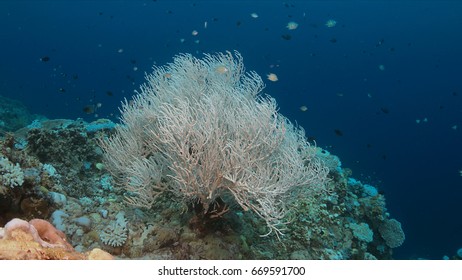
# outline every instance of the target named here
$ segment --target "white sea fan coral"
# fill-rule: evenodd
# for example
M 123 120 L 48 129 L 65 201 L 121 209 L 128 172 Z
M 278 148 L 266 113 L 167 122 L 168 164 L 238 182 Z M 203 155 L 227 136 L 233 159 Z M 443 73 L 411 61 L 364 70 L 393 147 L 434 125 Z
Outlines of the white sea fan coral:
M 105 165 L 117 181 L 127 192 L 127 201 L 135 206 L 150 207 L 158 195 L 168 190 L 182 199 L 199 202 L 205 210 L 218 198 L 229 192 L 244 210 L 252 210 L 266 221 L 269 227 L 279 233 L 286 212 L 285 205 L 289 191 L 296 186 L 310 188 L 312 195 L 323 188 L 328 171 L 324 164 L 316 155 L 315 149 L 306 140 L 303 129 L 294 125 L 278 111 L 276 102 L 272 97 L 259 95 L 265 86 L 261 77 L 254 72 L 245 72 L 241 54 L 227 52 L 226 54 L 206 55 L 202 60 L 187 54 L 176 56 L 173 63 L 163 67 L 155 67 L 154 72 L 146 77 L 147 83 L 141 86 L 141 91 L 130 101 L 125 101 L 122 106 L 122 125 L 118 126 L 114 135 L 101 143 L 105 156 Z
M 3 194 L 7 191 L 7 187 L 13 188 L 19 186 L 21 186 L 24 182 L 24 174 L 18 163 L 14 164 L 8 160 L 9 159 L 1 155 L 0 156 L 0 193 Z
M 115 247 L 123 246 L 127 240 L 128 236 L 127 220 L 126 220 L 124 212 L 120 211 L 116 216 L 114 220 L 110 222 L 110 224 L 103 229 L 100 234 L 100 238 L 103 243 L 110 246 Z

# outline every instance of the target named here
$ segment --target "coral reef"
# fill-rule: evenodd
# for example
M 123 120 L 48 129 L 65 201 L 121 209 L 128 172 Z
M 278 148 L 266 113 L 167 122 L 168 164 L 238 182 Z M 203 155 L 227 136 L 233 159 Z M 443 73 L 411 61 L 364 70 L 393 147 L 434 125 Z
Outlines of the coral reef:
M 384 196 L 374 187 L 360 182 L 351 177 L 351 170 L 341 167 L 340 159 L 319 148 L 316 156 L 329 167 L 327 190 L 309 196 L 302 188 L 292 191 L 287 198 L 287 227 L 280 239 L 275 236 L 260 237 L 267 233 L 266 223 L 251 211 L 245 211 L 225 195 L 214 206 L 215 213 L 205 213 L 201 205 L 178 201 L 170 191 L 159 196 L 150 210 L 138 209 L 124 203 L 125 190 L 115 186 L 113 178 L 102 163 L 102 153 L 96 144 L 99 140 L 112 134 L 114 124 L 104 120 L 91 124 L 78 120 L 44 120 L 19 130 L 13 135 L 5 135 L 0 141 L 0 151 L 9 164 L 19 167 L 24 175 L 24 182 L 14 187 L 2 185 L 4 192 L 0 194 L 0 225 L 5 225 L 16 217 L 24 220 L 23 225 L 11 230 L 6 225 L 2 230 L 0 245 L 0 259 L 71 259 L 106 258 L 108 252 L 116 258 L 145 259 L 391 259 L 394 248 L 404 241 L 404 233 L 399 222 L 391 218 L 387 210 Z M 32 224 L 43 242 L 65 245 L 52 247 L 43 246 L 31 230 Z
M 11 134 L 7 134 L 3 139 L 0 139 L 0 152 L 3 164 L 0 172 L 2 179 L 0 182 L 0 213 L 0 223 L 4 224 L 8 221 L 14 218 L 32 219 L 46 216 L 53 208 L 48 194 L 51 189 L 59 188 L 60 184 L 58 178 L 52 178 L 43 167 L 44 165 L 35 157 L 30 155 L 23 149 L 18 147 L 15 137 Z

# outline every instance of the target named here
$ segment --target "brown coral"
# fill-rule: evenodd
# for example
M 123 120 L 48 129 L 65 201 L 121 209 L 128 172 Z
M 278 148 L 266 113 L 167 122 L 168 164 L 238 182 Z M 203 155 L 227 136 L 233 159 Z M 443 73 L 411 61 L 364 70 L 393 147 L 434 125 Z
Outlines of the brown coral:
M 48 222 L 40 219 L 34 219 L 29 222 L 15 218 L 6 224 L 4 228 L 0 228 L 0 259 L 32 259 L 41 260 L 45 259 L 52 260 L 60 260 L 71 259 L 75 260 L 82 259 L 112 259 L 112 255 L 100 250 L 94 250 L 86 254 L 76 252 L 70 244 L 66 240 L 64 234 Z
M 66 240 L 65 234 L 55 228 L 52 224 L 45 220 L 39 219 L 33 219 L 28 222 L 32 226 L 37 230 L 38 234 L 42 240 L 47 242 L 56 246 L 61 246 L 66 249 L 70 250 L 74 249 Z

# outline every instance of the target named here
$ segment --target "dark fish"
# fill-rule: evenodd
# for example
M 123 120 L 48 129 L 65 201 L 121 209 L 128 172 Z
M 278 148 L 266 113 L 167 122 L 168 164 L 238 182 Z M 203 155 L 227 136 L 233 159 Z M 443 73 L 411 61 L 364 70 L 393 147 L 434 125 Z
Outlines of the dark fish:
M 50 57 L 46 56 L 42 57 L 40 59 L 41 62 L 48 62 L 50 59 Z
M 371 148 L 372 146 L 372 145 L 368 143 L 366 146 L 367 148 Z
M 389 109 L 385 107 L 382 107 L 380 108 L 383 113 L 388 114 L 389 113 Z
M 67 91 L 63 88 L 60 88 L 57 90 L 61 93 L 63 93 Z
M 93 105 L 88 105 L 84 107 L 83 110 L 86 114 L 93 114 L 95 111 L 95 106 Z
M 105 93 L 109 96 L 113 96 L 113 95 L 112 91 L 108 91 Z
M 339 129 L 334 129 L 335 134 L 338 136 L 343 136 L 343 132 Z
M 291 40 L 292 36 L 288 34 L 283 34 L 282 36 L 281 34 L 282 39 L 287 40 Z
M 337 41 L 337 39 L 335 38 L 333 38 L 329 40 L 331 43 L 336 43 Z

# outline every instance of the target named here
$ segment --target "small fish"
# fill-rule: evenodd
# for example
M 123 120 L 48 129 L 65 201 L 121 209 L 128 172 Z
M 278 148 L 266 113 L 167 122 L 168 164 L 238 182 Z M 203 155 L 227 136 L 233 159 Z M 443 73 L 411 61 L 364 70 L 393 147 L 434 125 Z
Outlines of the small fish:
M 227 67 L 223 65 L 221 65 L 217 67 L 216 66 L 215 70 L 217 73 L 222 74 L 227 73 L 229 71 Z
M 298 23 L 297 23 L 293 21 L 292 21 L 288 23 L 286 27 L 286 28 L 290 30 L 294 30 L 298 28 Z
M 380 109 L 383 113 L 388 114 L 390 112 L 388 108 L 384 107 L 381 107 Z
M 338 136 L 343 136 L 343 132 L 339 129 L 334 129 L 335 134 Z
M 326 26 L 329 28 L 335 27 L 337 23 L 335 20 L 331 19 L 330 19 L 325 23 L 325 27 Z
M 93 114 L 95 111 L 95 106 L 93 105 L 88 105 L 84 107 L 83 110 L 86 114 Z
M 50 57 L 46 56 L 44 56 L 40 58 L 40 61 L 43 62 L 48 62 L 50 59 Z
M 273 73 L 269 73 L 267 76 L 267 79 L 273 82 L 274 82 L 278 81 L 278 77 L 277 75 Z

